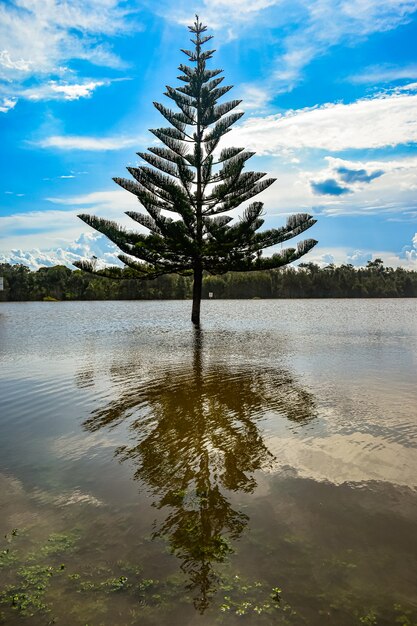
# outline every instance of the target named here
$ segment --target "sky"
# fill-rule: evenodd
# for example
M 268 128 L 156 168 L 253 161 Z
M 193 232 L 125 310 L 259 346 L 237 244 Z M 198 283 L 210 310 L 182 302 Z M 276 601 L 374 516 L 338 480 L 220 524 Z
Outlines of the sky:
M 88 212 L 136 227 L 123 212 L 138 208 L 137 199 L 114 183 L 112 177 L 128 177 L 125 167 L 138 164 L 137 153 L 156 143 L 148 129 L 166 125 L 152 101 L 169 102 L 163 95 L 166 85 L 179 86 L 177 65 L 187 61 L 180 49 L 189 47 L 188 26 L 197 12 L 213 36 L 216 52 L 211 66 L 224 69 L 225 83 L 235 85 L 229 97 L 241 99 L 245 114 L 224 139 L 224 145 L 242 146 L 257 152 L 247 165 L 278 180 L 258 198 L 265 203 L 265 228 L 281 226 L 290 213 L 309 212 L 318 220 L 307 234 L 320 242 L 303 260 L 326 264 L 350 263 L 359 266 L 380 257 L 387 266 L 417 269 L 417 0 L 157 0 L 128 1 L 108 0 L 4 0 L 0 5 L 0 128 L 2 149 L 0 191 L 0 262 L 24 263 L 33 269 L 95 256 L 112 264 L 117 252 L 108 240 L 84 224 L 76 214 Z

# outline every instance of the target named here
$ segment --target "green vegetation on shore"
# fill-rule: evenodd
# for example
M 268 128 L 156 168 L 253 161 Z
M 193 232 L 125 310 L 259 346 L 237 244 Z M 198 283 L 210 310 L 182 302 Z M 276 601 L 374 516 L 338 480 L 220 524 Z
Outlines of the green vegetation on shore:
M 203 298 L 207 298 L 212 291 L 214 299 L 277 298 L 338 298 L 417 297 L 417 271 L 384 267 L 383 262 L 378 259 L 369 262 L 365 268 L 356 268 L 351 265 L 336 266 L 332 264 L 322 268 L 312 263 L 301 264 L 297 269 L 292 267 L 276 270 L 245 273 L 228 273 L 218 276 L 205 275 L 203 281 Z M 119 280 L 101 278 L 62 266 L 45 267 L 33 272 L 23 265 L 0 264 L 0 276 L 4 276 L 4 291 L 0 292 L 0 301 L 74 300 L 187 299 L 192 297 L 192 278 L 172 274 L 147 281 L 137 281 L 131 278 L 129 269 L 124 270 L 127 279 Z

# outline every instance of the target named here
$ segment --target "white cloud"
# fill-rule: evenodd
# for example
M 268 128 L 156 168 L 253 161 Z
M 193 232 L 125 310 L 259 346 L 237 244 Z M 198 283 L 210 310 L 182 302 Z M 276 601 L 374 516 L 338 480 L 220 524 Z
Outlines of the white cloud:
M 408 83 L 404 85 L 395 87 L 395 91 L 396 93 L 407 92 L 413 92 L 417 91 L 417 82 L 412 82 L 414 83 Z
M 12 109 L 16 106 L 17 100 L 16 98 L 6 97 L 4 97 L 0 99 L 0 112 L 5 113 L 6 113 Z
M 72 206 L 89 206 L 93 205 L 98 211 L 104 208 L 111 208 L 119 210 L 128 204 L 127 210 L 134 205 L 137 209 L 137 199 L 134 195 L 129 193 L 125 190 L 119 189 L 112 190 L 98 191 L 76 196 L 67 196 L 46 198 L 48 201 L 57 204 Z
M 36 90 L 43 92 L 43 98 L 49 97 L 56 98 L 60 92 L 64 100 L 88 96 L 94 87 L 88 85 L 85 80 L 74 80 L 74 73 L 68 66 L 75 58 L 89 63 L 109 67 L 124 67 L 122 60 L 113 53 L 111 49 L 99 40 L 104 36 L 119 35 L 138 30 L 139 26 L 130 10 L 119 0 L 73 0 L 69 1 L 51 0 L 17 0 L 0 4 L 0 78 L 3 82 L 2 92 L 9 98 L 30 96 L 34 99 Z M 50 81 L 51 78 L 58 79 L 54 88 Z
M 233 129 L 226 137 L 224 143 L 228 145 L 239 143 L 264 155 L 277 155 L 286 150 L 317 149 L 337 152 L 352 149 L 373 149 L 417 142 L 417 95 L 413 94 L 396 94 L 382 95 L 372 98 L 359 100 L 349 104 L 331 103 L 316 107 L 290 111 L 284 115 L 279 114 L 263 117 L 252 117 Z
M 19 0 L 14 3 L 2 4 L 0 8 L 0 38 L 3 47 L 0 58 L 0 75 L 9 79 L 20 78 L 14 72 L 28 73 L 38 75 L 62 70 L 68 60 L 76 58 L 87 60 L 92 63 L 111 65 L 118 64 L 119 60 L 109 51 L 105 52 L 95 37 L 102 35 L 121 34 L 136 26 L 134 22 L 128 23 L 128 12 L 122 8 L 122 4 L 117 0 L 73 0 L 69 2 L 61 2 L 57 0 Z
M 310 44 L 298 41 L 299 37 L 294 37 L 295 43 L 287 42 L 288 50 L 280 57 L 276 59 L 274 72 L 272 74 L 272 82 L 275 87 L 275 93 L 279 93 L 291 91 L 299 81 L 301 77 L 301 72 L 303 68 L 311 62 L 318 53 L 317 49 L 311 42 Z
M 21 197 L 25 195 L 26 194 L 20 193 L 15 192 L 13 191 L 7 190 L 3 192 L 7 195 L 12 195 L 17 197 Z
M 280 4 L 284 4 L 284 0 L 203 0 L 196 5 L 190 7 L 190 3 L 185 0 L 180 0 L 174 5 L 168 0 L 164 1 L 152 6 L 153 10 L 169 20 L 182 24 L 187 25 L 194 22 L 196 12 L 200 15 L 205 24 L 219 31 L 225 31 L 227 39 L 234 38 L 240 25 L 250 22 L 266 9 L 276 6 Z
M 341 10 L 341 14 L 352 20 L 352 23 L 356 23 L 361 25 L 360 31 L 365 33 L 390 30 L 400 24 L 408 21 L 410 15 L 417 10 L 417 3 L 413 0 L 342 0 L 339 4 Z M 326 4 L 330 7 L 330 0 Z
M 35 271 L 41 267 L 49 267 L 55 265 L 65 265 L 73 269 L 73 262 L 78 260 L 90 259 L 94 256 L 98 258 L 101 266 L 105 265 L 122 265 L 117 257 L 118 249 L 104 236 L 96 232 L 91 231 L 82 233 L 73 241 L 61 246 L 46 248 L 35 248 L 28 250 L 17 248 L 0 252 L 0 263 L 23 264 Z M 359 250 L 343 247 L 326 247 L 319 245 L 302 258 L 302 262 L 313 262 L 323 267 L 332 263 L 339 265 L 345 263 L 350 263 L 357 267 L 365 267 L 368 261 L 382 258 L 386 267 L 400 267 L 417 270 L 417 232 L 411 246 L 405 246 L 404 250 L 400 252 L 385 250 Z
M 0 66 L 6 69 L 16 70 L 20 72 L 28 72 L 30 69 L 30 64 L 22 59 L 12 60 L 8 51 L 9 50 L 2 50 L 0 53 Z
M 253 160 L 247 167 L 268 172 L 268 176 L 274 177 L 278 180 L 258 197 L 263 202 L 268 219 L 282 217 L 293 212 L 305 212 L 328 216 L 351 215 L 369 215 L 374 214 L 383 215 L 388 219 L 414 221 L 417 217 L 417 157 L 411 157 L 381 160 L 350 160 L 327 156 L 322 159 L 315 155 L 307 160 L 301 155 L 301 163 L 283 163 L 283 159 L 271 157 L 259 159 L 262 163 L 261 167 Z M 319 196 L 314 193 L 310 182 L 332 179 L 340 168 L 357 172 L 364 170 L 369 174 L 381 171 L 385 172 L 369 181 L 361 182 L 360 177 L 356 182 L 342 183 L 350 188 L 350 194 L 337 196 L 325 195 Z
M 59 82 L 54 80 L 50 80 L 43 84 L 27 88 L 18 88 L 14 91 L 17 97 L 33 101 L 50 100 L 76 100 L 91 96 L 94 91 L 99 87 L 105 85 L 109 85 L 111 81 L 107 80 L 99 80 L 97 81 L 91 80 L 81 83 L 75 83 Z
M 247 14 L 256 13 L 274 5 L 279 4 L 276 0 L 204 0 L 204 5 L 210 10 L 234 10 L 238 9 L 240 13 Z
M 415 233 L 414 237 L 413 237 L 411 246 L 405 246 L 403 250 L 403 255 L 406 260 L 408 264 L 414 265 L 417 270 L 417 233 Z
M 243 100 L 242 107 L 245 110 L 256 110 L 261 111 L 267 104 L 270 99 L 270 94 L 268 90 L 259 86 L 248 84 L 241 84 L 236 90 L 236 97 Z
M 0 230 L 1 234 L 0 251 L 5 254 L 12 249 L 21 249 L 25 250 L 65 248 L 69 242 L 77 240 L 86 229 L 86 225 L 78 218 L 77 214 L 90 212 L 95 215 L 116 221 L 127 228 L 140 230 L 142 228 L 123 213 L 128 210 L 136 210 L 140 209 L 137 198 L 124 190 L 115 189 L 110 191 L 101 191 L 75 196 L 65 196 L 46 200 L 61 207 L 58 208 L 28 211 L 0 217 Z
M 347 254 L 346 262 L 356 266 L 367 266 L 368 261 L 372 260 L 372 252 L 367 252 L 360 250 L 355 250 L 351 253 Z
M 318 245 L 303 258 L 301 262 L 313 262 L 323 267 L 333 262 L 337 265 L 349 263 L 357 267 L 365 267 L 369 261 L 374 260 L 378 258 L 382 259 L 385 267 L 402 267 L 406 269 L 417 271 L 417 237 L 415 235 L 412 246 L 407 246 L 401 251 L 396 251 L 384 249 L 380 249 L 358 250 L 345 247 L 330 247 Z
M 334 173 L 343 169 L 354 171 L 364 171 L 368 173 L 383 173 L 371 181 L 347 183 L 350 187 L 352 192 L 349 196 L 320 198 L 320 211 L 329 215 L 351 214 L 390 213 L 397 213 L 403 216 L 409 215 L 409 219 L 415 215 L 417 210 L 417 157 L 388 160 L 354 161 L 326 157 L 327 167 L 317 175 L 322 179 L 334 177 Z M 311 180 L 312 174 L 304 171 L 302 176 Z
M 138 137 L 130 138 L 122 136 L 108 137 L 73 136 L 69 135 L 65 136 L 59 135 L 44 138 L 35 144 L 43 148 L 53 148 L 63 150 L 101 151 L 104 150 L 119 150 L 140 144 L 142 140 Z
M 417 64 L 413 64 L 404 66 L 385 65 L 376 65 L 367 67 L 360 73 L 349 77 L 348 80 L 353 83 L 362 84 L 372 83 L 370 84 L 417 78 Z
M 86 97 L 90 96 L 93 91 L 98 87 L 103 85 L 105 83 L 102 81 L 92 81 L 82 84 L 71 84 L 73 85 L 65 84 L 53 84 L 51 87 L 53 92 L 55 92 L 58 94 L 63 94 L 64 98 L 68 100 L 73 100 L 78 99 L 81 97 Z
M 78 260 L 87 260 L 95 256 L 104 264 L 113 265 L 122 265 L 117 258 L 118 250 L 106 237 L 100 234 L 92 232 L 83 233 L 73 242 L 68 244 L 64 247 L 45 249 L 34 249 L 26 251 L 19 249 L 13 249 L 7 252 L 0 254 L 0 263 L 22 264 L 28 266 L 31 270 L 36 270 L 44 266 L 48 267 L 56 265 L 65 265 L 69 267 L 73 267 L 73 263 Z

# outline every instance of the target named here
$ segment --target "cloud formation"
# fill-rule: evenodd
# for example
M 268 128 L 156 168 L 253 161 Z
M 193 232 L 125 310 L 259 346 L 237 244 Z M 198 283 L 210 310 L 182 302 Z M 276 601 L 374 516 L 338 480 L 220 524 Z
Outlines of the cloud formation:
M 37 270 L 41 267 L 50 267 L 56 265 L 65 265 L 74 269 L 73 263 L 78 260 L 88 260 L 95 256 L 100 260 L 103 265 L 117 265 L 121 266 L 123 264 L 117 259 L 118 249 L 106 237 L 100 234 L 92 232 L 82 233 L 74 242 L 73 242 L 64 247 L 59 247 L 55 249 L 34 249 L 27 251 L 20 249 L 13 249 L 7 253 L 0 254 L 0 263 L 21 264 L 28 266 L 32 270 Z
M 16 98 L 7 97 L 4 97 L 0 98 L 0 112 L 5 113 L 6 113 L 12 109 L 16 106 L 17 100 Z
M 137 137 L 116 136 L 112 137 L 100 137 L 65 135 L 55 135 L 43 139 L 35 143 L 42 148 L 52 148 L 62 150 L 100 151 L 109 150 L 120 150 L 129 147 L 141 144 L 141 139 Z
M 329 103 L 321 106 L 289 111 L 283 115 L 279 114 L 262 117 L 252 117 L 233 129 L 225 138 L 224 145 L 244 145 L 262 155 L 279 155 L 288 150 L 315 149 L 338 152 L 354 149 L 375 149 L 417 143 L 417 95 L 413 93 L 394 93 L 358 100 L 349 104 Z
M 73 0 L 69 1 L 51 0 L 15 0 L 0 5 L 0 93 L 4 98 L 12 101 L 17 97 L 33 99 L 65 99 L 69 100 L 87 96 L 100 84 L 100 80 L 94 84 L 85 79 L 77 80 L 76 73 L 69 67 L 74 60 L 81 60 L 93 65 L 117 68 L 124 67 L 124 63 L 103 39 L 137 30 L 139 26 L 132 13 L 121 0 Z
M 389 64 L 385 64 L 381 65 L 375 65 L 366 67 L 363 71 L 348 78 L 350 82 L 358 84 L 375 84 L 379 83 L 390 82 L 407 79 L 413 79 L 417 78 L 417 64 L 409 64 L 401 66 L 397 66 Z
M 44 199 L 44 203 L 49 203 L 58 207 L 15 213 L 11 215 L 0 216 L 0 230 L 1 234 L 0 249 L 3 254 L 12 249 L 20 249 L 29 250 L 37 248 L 44 249 L 66 247 L 68 242 L 77 240 L 86 227 L 84 223 L 76 216 L 80 213 L 90 212 L 103 218 L 115 220 L 122 225 L 132 229 L 133 221 L 125 215 L 125 210 L 138 210 L 138 202 L 136 197 L 123 190 L 116 189 L 71 196 L 62 195 L 61 197 Z M 137 225 L 139 231 L 141 226 Z
M 402 251 L 403 256 L 407 261 L 410 264 L 415 264 L 416 268 L 417 266 L 417 233 L 415 233 L 410 246 L 405 246 Z
M 338 265 L 347 263 L 359 267 L 365 267 L 369 261 L 373 261 L 378 258 L 382 259 L 385 267 L 402 267 L 406 269 L 417 271 L 417 232 L 413 239 L 412 245 L 405 246 L 402 250 L 398 251 L 386 249 L 368 250 L 343 247 L 335 247 L 331 248 L 318 246 L 308 253 L 305 261 L 317 263 L 321 268 L 331 263 Z
M 300 175 L 299 184 L 309 184 L 312 193 L 316 195 L 320 188 L 313 189 L 312 180 L 316 184 L 333 178 L 341 186 L 348 188 L 351 193 L 331 197 L 324 194 L 320 199 L 320 205 L 315 204 L 315 211 L 329 215 L 354 214 L 392 214 L 392 219 L 414 220 L 417 215 L 417 157 L 410 157 L 381 161 L 353 161 L 327 156 L 324 160 L 327 166 L 321 170 L 314 172 L 304 172 Z M 352 178 L 349 183 L 344 181 L 338 173 L 340 169 L 346 178 Z
M 359 250 L 355 250 L 352 252 L 347 254 L 346 259 L 347 263 L 351 264 L 355 266 L 361 266 L 363 267 L 367 265 L 368 261 L 372 261 L 372 253 L 368 251 Z
M 359 168 L 349 167 L 345 165 L 340 165 L 331 170 L 333 177 L 317 181 L 309 181 L 314 194 L 319 195 L 339 196 L 351 193 L 361 185 L 370 183 L 375 179 L 380 177 L 386 172 L 382 169 L 373 170 L 368 170 L 364 168 Z
M 50 267 L 56 265 L 64 265 L 74 270 L 73 262 L 77 260 L 90 259 L 94 256 L 100 261 L 100 265 L 122 265 L 117 256 L 118 250 L 107 238 L 96 232 L 83 233 L 75 240 L 62 247 L 42 249 L 36 248 L 26 251 L 19 249 L 14 249 L 0 254 L 0 263 L 23 264 L 35 271 L 42 267 Z M 320 247 L 309 252 L 304 262 L 313 262 L 323 267 L 332 263 L 338 264 L 349 263 L 357 267 L 363 267 L 367 265 L 368 261 L 382 258 L 386 267 L 402 267 L 417 270 L 417 232 L 413 238 L 412 244 L 404 247 L 402 251 L 398 252 L 387 250 L 358 250 L 340 247 L 332 248 Z
M 77 100 L 80 98 L 90 97 L 97 88 L 105 85 L 109 85 L 111 81 L 107 80 L 89 80 L 85 82 L 77 83 L 60 82 L 55 80 L 50 80 L 45 83 L 31 87 L 18 89 L 15 92 L 18 97 L 33 101 L 50 100 Z
M 283 158 L 263 157 L 261 167 L 254 165 L 254 169 L 261 169 L 277 179 L 276 183 L 262 193 L 259 199 L 265 203 L 265 209 L 268 216 L 278 216 L 295 211 L 302 211 L 331 216 L 342 215 L 368 215 L 373 214 L 386 215 L 386 219 L 412 221 L 417 220 L 417 157 L 388 158 L 384 160 L 344 159 L 328 155 L 322 158 L 316 154 L 310 155 L 301 154 L 301 163 L 292 163 L 289 158 L 284 165 Z M 370 175 L 383 170 L 384 174 L 374 178 L 369 182 L 355 182 L 348 184 L 339 178 L 337 172 L 338 168 L 345 168 L 353 171 L 364 170 Z M 333 178 L 339 186 L 349 188 L 351 192 L 338 195 L 317 195 L 310 182 L 321 183 Z

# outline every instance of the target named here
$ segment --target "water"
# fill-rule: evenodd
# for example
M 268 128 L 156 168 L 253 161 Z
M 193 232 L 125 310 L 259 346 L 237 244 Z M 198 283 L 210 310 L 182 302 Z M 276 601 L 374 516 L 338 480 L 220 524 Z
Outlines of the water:
M 1 303 L 0 308 L 0 537 L 0 622 L 8 624 L 152 625 L 273 624 L 311 625 L 410 624 L 417 623 L 416 541 L 417 431 L 417 302 L 413 300 L 347 300 L 259 301 L 204 301 L 202 331 L 194 331 L 189 322 L 190 302 Z

